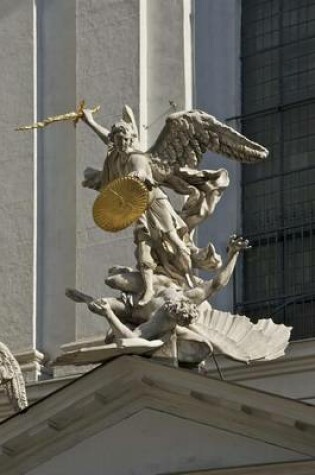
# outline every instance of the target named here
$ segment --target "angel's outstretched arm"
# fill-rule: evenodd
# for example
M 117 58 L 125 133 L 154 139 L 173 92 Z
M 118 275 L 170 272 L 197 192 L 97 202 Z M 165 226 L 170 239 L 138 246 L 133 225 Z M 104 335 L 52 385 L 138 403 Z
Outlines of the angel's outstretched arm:
M 228 249 L 228 257 L 226 262 L 224 266 L 220 269 L 215 277 L 209 281 L 207 281 L 203 284 L 193 289 L 186 291 L 185 295 L 192 300 L 198 305 L 212 296 L 226 286 L 229 282 L 234 270 L 240 251 L 250 248 L 248 241 L 240 237 L 233 235 L 230 239 Z
M 83 109 L 83 120 L 98 136 L 107 146 L 109 142 L 108 136 L 109 134 L 109 130 L 102 126 L 97 123 L 94 118 L 93 115 L 92 111 L 89 109 Z

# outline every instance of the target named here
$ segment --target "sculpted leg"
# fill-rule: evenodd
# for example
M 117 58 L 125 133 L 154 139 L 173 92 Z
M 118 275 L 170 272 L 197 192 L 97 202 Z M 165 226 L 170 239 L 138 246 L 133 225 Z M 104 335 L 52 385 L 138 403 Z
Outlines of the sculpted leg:
M 139 306 L 143 306 L 147 304 L 152 299 L 153 295 L 153 269 L 141 268 L 141 273 L 143 280 L 145 288 L 145 291 L 142 297 L 139 301 L 138 304 Z
M 138 251 L 137 255 L 138 259 L 138 264 L 143 281 L 144 287 L 144 292 L 141 298 L 138 303 L 139 306 L 143 306 L 147 304 L 152 298 L 154 293 L 153 288 L 153 271 L 155 264 L 151 255 L 151 247 L 148 241 L 144 240 L 138 241 Z
M 189 248 L 183 242 L 178 235 L 176 230 L 171 230 L 168 234 L 170 240 L 176 247 L 177 252 L 176 257 L 177 262 L 181 267 L 183 269 L 183 273 L 186 281 L 189 287 L 194 287 L 194 278 L 192 270 L 192 265 Z

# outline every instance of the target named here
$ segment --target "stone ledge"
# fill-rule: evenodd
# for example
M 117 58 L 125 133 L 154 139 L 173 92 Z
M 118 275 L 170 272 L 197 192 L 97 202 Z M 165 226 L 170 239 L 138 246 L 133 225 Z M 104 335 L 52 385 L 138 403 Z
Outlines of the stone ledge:
M 231 468 L 202 470 L 186 472 L 179 472 L 159 475 L 314 475 L 315 471 L 315 460 L 310 461 L 277 463 L 273 464 L 256 465 L 252 466 L 233 467 Z
M 37 381 L 43 377 L 47 377 L 50 373 L 49 369 L 44 366 L 47 360 L 46 356 L 42 353 L 35 349 L 31 349 L 20 352 L 14 353 L 14 355 L 20 365 L 22 371 L 26 382 Z
M 68 376 L 63 378 L 40 381 L 35 381 L 29 382 L 26 386 L 27 395 L 28 399 L 30 405 L 44 398 L 53 392 L 68 384 L 76 378 L 80 376 L 80 374 Z M 14 411 L 8 400 L 4 390 L 2 388 L 0 391 L 0 422 L 14 414 Z
M 257 362 L 247 365 L 234 361 L 220 355 L 215 356 L 225 379 L 229 381 L 243 381 L 287 374 L 291 374 L 303 372 L 315 371 L 315 339 L 310 339 L 290 343 L 286 356 L 270 362 Z M 207 374 L 212 377 L 219 377 L 218 371 L 213 360 L 210 358 L 207 367 Z

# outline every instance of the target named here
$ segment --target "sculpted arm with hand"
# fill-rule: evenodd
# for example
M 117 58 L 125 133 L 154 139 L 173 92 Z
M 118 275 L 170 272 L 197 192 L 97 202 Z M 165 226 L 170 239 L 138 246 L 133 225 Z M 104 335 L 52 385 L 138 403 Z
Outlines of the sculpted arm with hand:
M 203 283 L 203 284 L 185 292 L 185 295 L 198 305 L 210 298 L 228 284 L 232 275 L 239 256 L 240 251 L 249 249 L 251 247 L 248 240 L 236 235 L 232 235 L 228 244 L 228 256 L 225 265 L 218 271 L 216 276 L 212 279 Z

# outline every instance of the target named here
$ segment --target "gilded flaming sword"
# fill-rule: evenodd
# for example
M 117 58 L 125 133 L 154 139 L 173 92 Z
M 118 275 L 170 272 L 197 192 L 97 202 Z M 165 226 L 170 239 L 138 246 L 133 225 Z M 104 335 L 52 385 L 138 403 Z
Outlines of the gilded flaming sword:
M 79 105 L 76 111 L 69 112 L 61 115 L 52 116 L 47 118 L 42 121 L 37 122 L 33 124 L 24 126 L 17 127 L 15 130 L 18 131 L 26 131 L 39 128 L 43 128 L 53 123 L 63 121 L 69 120 L 73 122 L 75 126 L 79 120 L 83 118 L 83 110 L 85 107 L 85 102 L 86 101 L 82 100 Z M 100 110 L 100 106 L 97 106 L 90 111 L 94 114 Z

